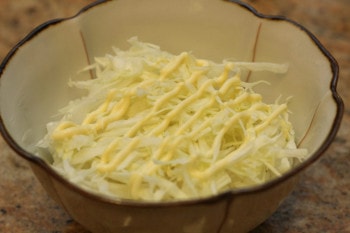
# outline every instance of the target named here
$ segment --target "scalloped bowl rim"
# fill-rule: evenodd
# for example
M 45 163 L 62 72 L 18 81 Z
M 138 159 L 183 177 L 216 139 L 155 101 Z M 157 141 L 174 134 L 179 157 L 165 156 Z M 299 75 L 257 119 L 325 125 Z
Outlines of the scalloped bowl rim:
M 84 190 L 77 185 L 70 182 L 58 173 L 42 159 L 25 150 L 15 141 L 7 130 L 5 125 L 0 115 L 0 131 L 3 137 L 10 147 L 22 157 L 28 161 L 37 165 L 42 168 L 58 181 L 79 193 L 87 197 L 104 202 L 118 205 L 137 206 L 149 206 L 160 207 L 164 206 L 191 205 L 198 203 L 212 202 L 225 197 L 231 198 L 237 196 L 265 191 L 293 177 L 314 163 L 328 148 L 336 136 L 340 126 L 344 110 L 344 104 L 336 89 L 339 76 L 339 68 L 336 60 L 330 53 L 321 43 L 316 36 L 303 26 L 295 21 L 284 16 L 274 15 L 266 15 L 259 12 L 251 6 L 238 0 L 222 0 L 237 4 L 244 9 L 253 13 L 256 17 L 264 19 L 288 22 L 306 33 L 323 54 L 329 61 L 333 76 L 330 83 L 330 89 L 337 108 L 336 116 L 333 122 L 332 129 L 327 135 L 325 140 L 319 148 L 303 163 L 287 172 L 280 177 L 272 180 L 261 185 L 238 189 L 229 190 L 213 196 L 184 200 L 177 200 L 157 202 L 151 201 L 143 201 L 120 199 L 113 198 Z M 4 59 L 0 66 L 0 79 L 6 66 L 19 48 L 49 27 L 78 17 L 98 5 L 111 1 L 112 0 L 99 0 L 84 7 L 76 14 L 70 17 L 60 18 L 47 21 L 41 24 L 35 28 L 15 46 L 10 51 Z

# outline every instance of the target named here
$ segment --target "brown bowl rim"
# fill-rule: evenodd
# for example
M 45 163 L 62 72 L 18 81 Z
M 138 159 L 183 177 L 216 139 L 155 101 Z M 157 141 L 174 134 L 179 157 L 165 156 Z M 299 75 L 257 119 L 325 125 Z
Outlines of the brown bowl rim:
M 330 84 L 330 88 L 332 95 L 337 107 L 336 115 L 332 125 L 332 129 L 328 134 L 325 140 L 319 148 L 303 163 L 284 174 L 280 177 L 258 186 L 239 189 L 235 189 L 226 191 L 217 195 L 194 199 L 156 202 L 152 201 L 142 201 L 122 199 L 117 199 L 92 193 L 81 188 L 77 185 L 70 182 L 58 173 L 42 159 L 25 150 L 18 145 L 7 130 L 2 118 L 0 115 L 0 132 L 7 143 L 16 153 L 26 160 L 42 168 L 55 179 L 64 185 L 86 197 L 98 201 L 118 205 L 141 207 L 160 207 L 179 206 L 199 204 L 215 202 L 222 199 L 230 199 L 242 195 L 258 194 L 276 186 L 293 177 L 311 165 L 324 154 L 335 138 L 340 127 L 342 118 L 344 111 L 344 104 L 336 89 L 339 76 L 339 67 L 337 62 L 331 54 L 321 43 L 316 36 L 303 26 L 295 21 L 284 16 L 272 15 L 266 15 L 259 12 L 251 6 L 238 0 L 221 0 L 235 4 L 252 13 L 258 18 L 271 20 L 288 22 L 306 33 L 315 45 L 329 61 L 333 75 Z M 70 17 L 53 19 L 45 22 L 34 29 L 13 47 L 4 59 L 0 66 L 0 80 L 7 65 L 20 47 L 48 28 L 62 22 L 75 18 L 97 6 L 113 0 L 98 0 L 80 9 L 78 13 Z

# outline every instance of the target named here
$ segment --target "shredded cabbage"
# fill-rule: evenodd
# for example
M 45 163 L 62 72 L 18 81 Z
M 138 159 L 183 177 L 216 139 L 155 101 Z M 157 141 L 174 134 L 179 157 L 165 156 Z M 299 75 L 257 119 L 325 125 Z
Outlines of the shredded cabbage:
M 94 70 L 97 78 L 85 81 L 71 81 L 69 85 L 89 91 L 87 95 L 71 102 L 61 110 L 63 118 L 56 122 L 50 122 L 47 126 L 48 134 L 38 143 L 39 147 L 47 148 L 53 157 L 52 166 L 71 181 L 91 191 L 117 198 L 158 201 L 186 199 L 210 196 L 229 190 L 262 184 L 281 175 L 305 159 L 307 151 L 296 147 L 292 125 L 288 119 L 288 108 L 286 103 L 265 104 L 262 100 L 262 96 L 252 89 L 261 82 L 253 83 L 243 82 L 240 77 L 242 69 L 257 70 L 268 70 L 274 72 L 286 72 L 288 66 L 279 64 L 234 62 L 224 61 L 221 65 L 205 59 L 198 59 L 188 52 L 175 55 L 161 50 L 158 46 L 140 41 L 136 38 L 130 38 L 131 47 L 126 51 L 114 48 L 114 54 L 96 58 L 94 64 L 86 68 L 83 72 Z

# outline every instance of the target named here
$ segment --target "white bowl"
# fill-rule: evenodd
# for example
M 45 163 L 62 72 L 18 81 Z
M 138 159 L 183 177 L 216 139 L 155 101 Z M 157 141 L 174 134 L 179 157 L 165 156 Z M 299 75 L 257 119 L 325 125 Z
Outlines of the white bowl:
M 0 67 L 1 83 L 0 89 L 1 133 L 10 146 L 22 157 L 28 160 L 34 172 L 49 194 L 66 209 L 73 218 L 92 232 L 222 232 L 247 232 L 255 227 L 271 215 L 292 189 L 300 173 L 322 155 L 331 143 L 337 133 L 343 112 L 343 103 L 336 91 L 338 75 L 338 66 L 333 57 L 309 31 L 299 24 L 283 17 L 263 16 L 249 6 L 238 1 L 200 0 L 179 0 L 175 1 L 153 0 L 119 0 L 115 1 L 100 1 L 88 6 L 73 18 L 50 21 L 39 26 L 10 51 Z M 289 108 L 293 113 L 290 118 L 295 128 L 298 146 L 309 149 L 310 155 L 305 162 L 279 178 L 260 186 L 238 190 L 231 190 L 216 196 L 196 200 L 154 203 L 111 199 L 87 192 L 66 180 L 52 169 L 48 163 L 51 158 L 39 158 L 34 153 L 36 143 L 45 133 L 46 123 L 53 120 L 52 116 L 70 100 L 82 94 L 68 89 L 67 82 L 79 70 L 89 64 L 93 57 L 101 56 L 110 51 L 112 46 L 126 48 L 126 40 L 135 35 L 141 40 L 160 45 L 162 49 L 175 53 L 191 51 L 198 57 L 219 61 L 229 57 L 241 61 L 255 61 L 289 63 L 288 73 L 283 76 L 263 72 L 258 74 L 252 73 L 249 77 L 250 81 L 261 79 L 269 81 L 271 86 L 261 86 L 258 90 L 267 102 L 272 101 L 282 94 L 283 97 L 294 96 Z M 84 79 L 92 78 L 87 74 L 80 77 Z

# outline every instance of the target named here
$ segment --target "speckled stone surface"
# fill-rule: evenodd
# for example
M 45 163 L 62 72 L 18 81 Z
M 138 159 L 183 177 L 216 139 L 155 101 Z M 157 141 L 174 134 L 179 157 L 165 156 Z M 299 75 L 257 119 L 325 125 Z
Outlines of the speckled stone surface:
M 349 106 L 350 94 L 348 90 L 350 83 L 350 0 L 244 0 L 262 13 L 270 15 L 283 15 L 300 23 L 310 30 L 333 55 L 338 61 L 340 68 L 340 79 L 338 85 L 338 90 L 345 103 L 345 113 L 341 127 L 335 141 L 322 158 L 308 169 L 302 176 L 300 181 L 293 192 L 280 207 L 268 220 L 251 232 L 256 233 L 316 233 L 327 232 L 342 233 L 350 232 L 350 141 L 350 115 Z M 87 233 L 84 229 L 67 215 L 46 193 L 35 178 L 28 166 L 27 162 L 15 155 L 0 138 L 0 232 L 18 232 Z M 9 50 L 32 29 L 39 24 L 49 19 L 72 16 L 82 7 L 94 1 L 92 0 L 0 0 L 0 61 L 4 58 Z

